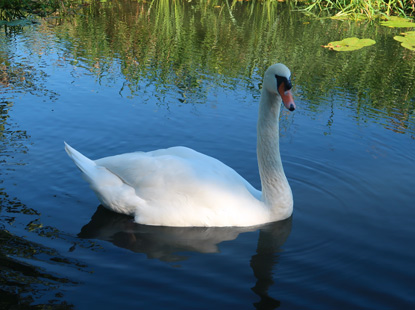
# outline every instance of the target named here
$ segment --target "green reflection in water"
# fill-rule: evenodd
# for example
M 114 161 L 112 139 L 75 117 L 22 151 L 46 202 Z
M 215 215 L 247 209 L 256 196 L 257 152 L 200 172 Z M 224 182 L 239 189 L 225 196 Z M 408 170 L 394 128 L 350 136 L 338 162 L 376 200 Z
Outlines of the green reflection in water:
M 145 90 L 143 84 L 155 86 L 159 102 L 172 89 L 178 90 L 182 95 L 184 102 L 203 103 L 210 88 L 215 86 L 230 87 L 242 81 L 254 94 L 258 95 L 258 87 L 251 84 L 253 80 L 259 80 L 265 68 L 276 61 L 286 63 L 294 73 L 295 88 L 308 103 L 308 109 L 312 114 L 331 109 L 330 98 L 336 93 L 349 94 L 352 105 L 358 119 L 373 118 L 396 132 L 414 134 L 415 86 L 415 53 L 404 49 L 392 39 L 399 31 L 367 22 L 324 20 L 315 20 L 293 11 L 285 3 L 269 2 L 191 1 L 154 0 L 149 2 L 116 1 L 108 5 L 94 1 L 79 15 L 67 20 L 53 20 L 56 34 L 67 43 L 67 57 L 73 65 L 84 67 L 102 83 L 114 84 L 121 81 L 120 94 L 124 96 L 142 95 Z M 354 36 L 372 39 L 379 43 L 369 49 L 363 49 L 347 55 L 338 55 L 321 47 L 328 42 Z

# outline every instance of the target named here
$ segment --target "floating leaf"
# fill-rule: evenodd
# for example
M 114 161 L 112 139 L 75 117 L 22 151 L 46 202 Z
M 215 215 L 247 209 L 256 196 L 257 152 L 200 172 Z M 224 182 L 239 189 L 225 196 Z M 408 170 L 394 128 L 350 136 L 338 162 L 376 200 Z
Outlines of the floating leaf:
M 408 28 L 415 27 L 415 23 L 414 23 L 409 20 L 405 18 L 397 17 L 391 17 L 386 21 L 384 21 L 380 22 L 381 25 L 393 28 L 397 27 L 400 28 Z
M 415 51 L 415 31 L 409 31 L 411 32 L 402 33 L 403 36 L 396 36 L 393 38 L 397 41 L 401 42 L 401 45 L 406 48 L 411 50 Z
M 343 41 L 337 41 L 331 42 L 324 46 L 322 47 L 329 48 L 330 50 L 341 51 L 352 51 L 360 49 L 364 47 L 373 45 L 377 42 L 371 39 L 360 39 L 356 37 L 350 37 L 352 38 L 348 38 L 341 40 Z

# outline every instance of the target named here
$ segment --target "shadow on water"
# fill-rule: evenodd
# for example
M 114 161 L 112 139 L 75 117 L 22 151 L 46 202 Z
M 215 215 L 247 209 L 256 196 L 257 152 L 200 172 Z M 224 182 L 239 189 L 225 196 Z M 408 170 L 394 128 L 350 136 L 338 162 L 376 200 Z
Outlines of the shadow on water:
M 16 199 L 10 199 L 4 191 L 0 190 L 0 309 L 44 309 L 49 307 L 52 309 L 72 309 L 72 305 L 58 300 L 63 296 L 57 290 L 63 285 L 74 285 L 76 283 L 69 279 L 49 272 L 42 268 L 38 267 L 39 264 L 43 265 L 54 264 L 65 266 L 72 265 L 79 267 L 84 267 L 78 263 L 62 256 L 55 250 L 51 248 L 25 239 L 25 238 L 17 236 L 6 230 L 2 222 L 12 223 L 15 219 L 11 214 L 21 213 L 30 216 L 36 216 L 40 215 L 34 210 L 29 208 Z M 32 305 L 35 299 L 46 296 L 51 297 L 49 301 L 45 303 L 39 303 L 35 306 Z M 2 215 L 3 208 L 9 215 Z
M 63 289 L 81 284 L 71 276 L 64 275 L 66 270 L 73 274 L 75 270 L 81 273 L 89 272 L 89 267 L 76 259 L 71 258 L 50 246 L 43 245 L 53 239 L 64 240 L 72 245 L 70 252 L 77 246 L 91 248 L 90 245 L 84 245 L 75 238 L 63 233 L 54 227 L 43 225 L 40 219 L 40 213 L 24 204 L 17 198 L 12 198 L 0 187 L 0 309 L 39 309 L 59 309 L 63 310 L 75 308 L 72 304 L 64 299 Z M 21 215 L 29 220 L 24 230 L 26 236 L 20 236 L 10 231 L 6 227 L 12 228 Z M 41 243 L 32 241 L 27 236 L 29 232 L 49 240 Z
M 260 297 L 260 301 L 254 304 L 257 309 L 274 309 L 281 303 L 268 295 L 268 289 L 273 283 L 273 272 L 278 261 L 278 254 L 291 232 L 292 218 L 282 221 L 253 227 L 170 227 L 141 225 L 134 223 L 132 217 L 111 212 L 100 205 L 89 223 L 84 226 L 77 236 L 81 238 L 102 240 L 111 242 L 116 246 L 130 250 L 136 253 L 146 254 L 149 259 L 157 259 L 167 262 L 183 261 L 189 258 L 182 253 L 185 252 L 210 253 L 220 253 L 219 244 L 225 241 L 235 240 L 242 233 L 259 230 L 259 237 L 256 252 L 251 259 L 250 264 L 257 282 L 252 290 Z
M 63 285 L 74 285 L 76 283 L 67 278 L 52 274 L 34 265 L 25 262 L 26 259 L 34 261 L 50 263 L 72 264 L 72 262 L 61 256 L 57 252 L 50 248 L 28 241 L 23 238 L 14 235 L 0 228 L 0 309 L 73 309 L 72 305 L 64 301 L 58 301 L 62 297 L 62 293 L 56 292 L 57 288 Z M 32 305 L 35 298 L 53 293 L 49 302 Z

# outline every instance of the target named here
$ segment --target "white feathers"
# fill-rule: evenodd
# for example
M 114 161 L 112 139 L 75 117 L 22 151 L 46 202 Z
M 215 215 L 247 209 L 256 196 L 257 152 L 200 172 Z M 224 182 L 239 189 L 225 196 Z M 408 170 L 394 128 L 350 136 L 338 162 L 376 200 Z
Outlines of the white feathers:
M 259 123 L 266 124 L 266 134 L 258 123 L 258 158 L 264 197 L 234 170 L 216 159 L 185 147 L 176 147 L 148 152 L 137 152 L 107 157 L 92 161 L 65 143 L 65 149 L 81 171 L 102 204 L 109 209 L 121 213 L 133 215 L 138 223 L 152 225 L 175 226 L 251 226 L 284 219 L 292 214 L 292 194 L 282 167 L 278 144 L 278 118 L 281 100 L 277 93 L 264 88 L 261 95 Z M 273 82 L 276 86 L 275 74 L 291 75 L 284 65 L 273 65 L 267 71 L 264 80 L 271 88 Z

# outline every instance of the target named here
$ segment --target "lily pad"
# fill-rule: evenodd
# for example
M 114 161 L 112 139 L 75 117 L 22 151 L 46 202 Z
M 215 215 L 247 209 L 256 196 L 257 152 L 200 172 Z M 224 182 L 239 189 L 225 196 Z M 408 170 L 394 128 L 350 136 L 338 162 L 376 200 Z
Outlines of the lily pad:
M 393 38 L 397 41 L 401 42 L 401 45 L 406 48 L 411 50 L 415 51 L 415 31 L 409 31 L 411 32 L 402 33 L 403 36 L 396 36 Z
M 371 39 L 360 39 L 356 37 L 352 37 L 350 38 L 346 38 L 340 41 L 337 41 L 331 42 L 324 46 L 322 47 L 329 48 L 330 50 L 341 51 L 352 51 L 360 49 L 364 47 L 373 45 L 377 42 Z
M 397 17 L 391 17 L 386 21 L 382 21 L 379 23 L 383 26 L 385 26 L 393 28 L 397 27 L 398 28 L 408 28 L 415 27 L 415 23 L 411 22 L 411 20 L 405 18 Z

